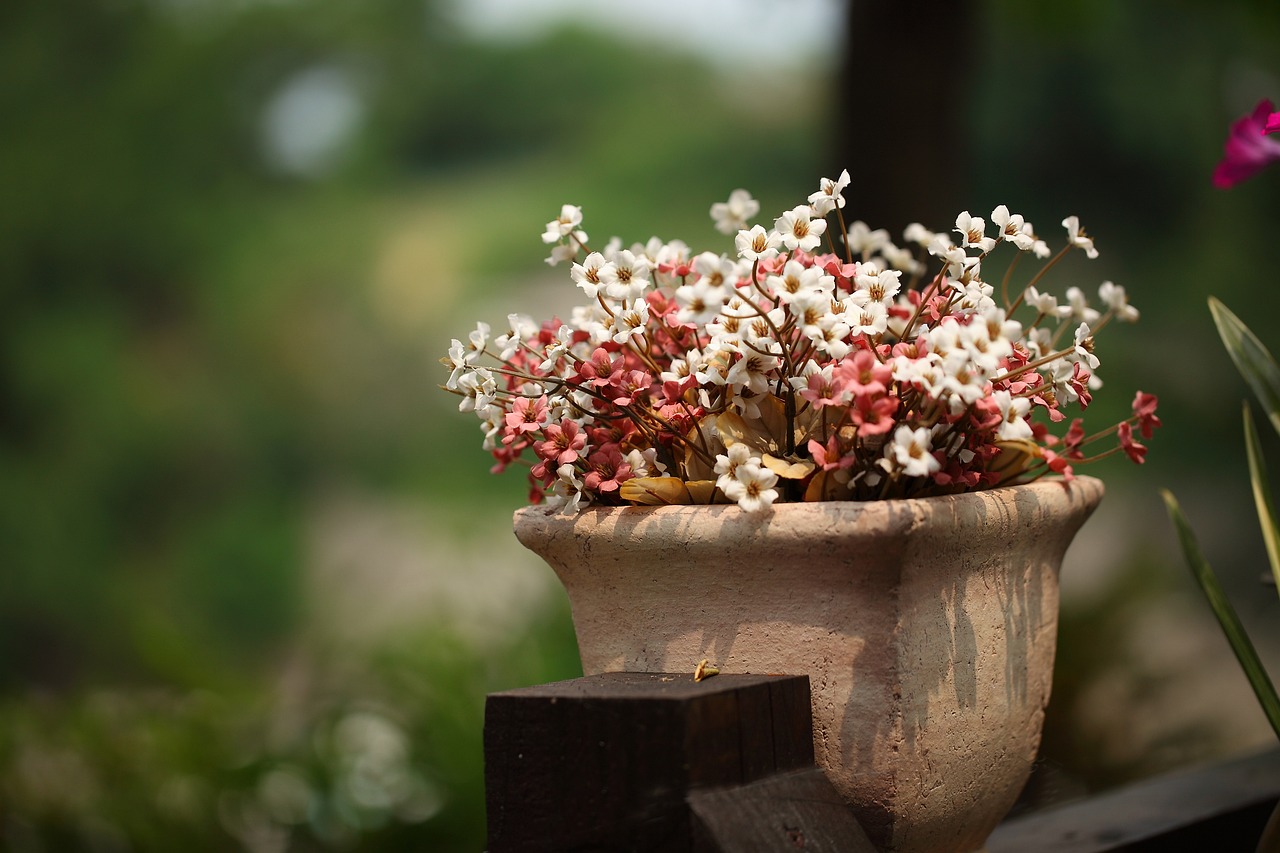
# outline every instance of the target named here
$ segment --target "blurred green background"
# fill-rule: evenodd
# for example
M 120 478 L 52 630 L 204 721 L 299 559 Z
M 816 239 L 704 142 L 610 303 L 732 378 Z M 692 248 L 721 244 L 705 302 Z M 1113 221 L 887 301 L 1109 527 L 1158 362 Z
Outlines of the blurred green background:
M 557 18 L 554 3 L 426 0 L 20 0 L 0 5 L 0 718 L 0 850 L 481 850 L 484 840 L 481 716 L 486 692 L 579 675 L 567 605 L 550 572 L 506 532 L 525 491 L 518 476 L 490 478 L 474 417 L 456 412 L 436 359 L 480 318 L 499 327 L 512 310 L 544 317 L 574 302 L 562 270 L 545 267 L 539 233 L 564 201 L 582 205 L 593 236 L 683 238 L 696 248 L 728 249 L 705 212 L 739 185 L 751 189 L 770 218 L 848 165 L 853 213 L 874 225 L 885 198 L 858 194 L 871 175 L 905 176 L 925 164 L 867 154 L 898 122 L 925 115 L 939 158 L 963 152 L 955 182 L 976 214 L 1005 202 L 1059 246 L 1061 217 L 1078 213 L 1103 254 L 1060 269 L 1050 287 L 1120 282 L 1143 313 L 1141 325 L 1104 338 L 1097 423 L 1122 415 L 1137 387 L 1160 395 L 1165 424 L 1143 469 L 1112 459 L 1089 471 L 1108 480 L 1109 496 L 1066 565 L 1061 646 L 1037 800 L 1043 803 L 1268 743 L 1269 731 L 1179 559 L 1155 489 L 1178 493 L 1265 655 L 1275 665 L 1277 596 L 1266 590 L 1238 431 L 1242 384 L 1216 340 L 1204 298 L 1216 293 L 1274 347 L 1275 236 L 1280 228 L 1280 169 L 1224 194 L 1208 183 L 1229 124 L 1263 97 L 1280 98 L 1280 6 L 1263 2 L 969 2 L 963 39 L 922 15 L 918 27 L 842 36 L 843 3 L 713 2 L 697 14 L 678 5 L 623 3 Z M 860 91 L 862 43 L 874 41 L 909 81 L 919 58 L 943 56 L 956 74 L 946 86 Z

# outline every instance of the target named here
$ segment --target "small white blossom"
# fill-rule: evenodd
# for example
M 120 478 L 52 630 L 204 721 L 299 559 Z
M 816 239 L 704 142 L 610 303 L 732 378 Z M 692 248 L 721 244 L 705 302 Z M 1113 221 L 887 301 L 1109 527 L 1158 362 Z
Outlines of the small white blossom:
M 749 230 L 740 230 L 734 240 L 739 257 L 748 262 L 771 259 L 779 254 L 779 249 L 782 244 L 782 237 L 775 231 L 766 231 L 762 226 L 757 224 Z
M 1073 286 L 1067 289 L 1065 295 L 1068 301 L 1069 309 L 1069 316 L 1075 320 L 1091 325 L 1097 322 L 1100 316 L 1098 311 L 1089 306 L 1087 298 L 1081 289 Z
M 906 476 L 928 476 L 942 468 L 939 462 L 932 454 L 932 440 L 930 430 L 924 426 L 913 430 L 909 426 L 903 425 L 898 427 L 891 442 L 886 444 L 884 453 L 892 468 L 900 471 Z
M 599 252 L 592 252 L 580 263 L 574 263 L 570 272 L 571 278 L 580 289 L 590 298 L 595 298 L 600 290 L 606 283 L 602 276 L 602 272 L 607 267 L 611 266 Z
M 808 197 L 808 201 L 816 216 L 824 217 L 835 209 L 846 207 L 843 192 L 848 186 L 851 180 L 848 170 L 844 169 L 837 180 L 833 180 L 823 177 L 820 182 L 819 190 Z
M 722 474 L 716 484 L 728 499 L 736 502 L 745 512 L 756 513 L 767 511 L 779 496 L 778 492 L 774 489 L 778 479 L 777 474 L 762 466 L 755 458 L 749 458 L 733 465 L 731 474 Z
M 870 229 L 865 222 L 858 220 L 850 224 L 847 229 L 847 246 L 852 253 L 866 260 L 890 243 L 890 237 L 888 231 L 884 229 Z
M 1097 257 L 1098 253 L 1092 241 L 1080 226 L 1078 217 L 1070 216 L 1063 220 L 1062 224 L 1067 231 L 1069 242 L 1073 245 L 1084 250 L 1088 258 L 1092 259 Z
M 760 207 L 759 203 L 747 190 L 739 188 L 732 192 L 727 202 L 716 203 L 711 206 L 710 213 L 717 230 L 724 234 L 732 234 L 746 228 L 751 218 L 758 214 Z
M 1082 322 L 1076 330 L 1074 337 L 1074 345 L 1072 353 L 1067 356 L 1069 360 L 1082 362 L 1088 366 L 1091 371 L 1099 367 L 1099 360 L 1093 353 L 1093 338 L 1089 325 Z
M 821 244 L 821 238 L 826 230 L 826 221 L 822 219 L 812 219 L 812 209 L 806 205 L 800 205 L 784 213 L 775 221 L 775 230 L 780 236 L 782 242 L 788 249 L 811 252 Z
M 1104 281 L 1099 288 L 1099 299 L 1113 311 L 1116 319 L 1121 322 L 1132 323 L 1139 319 L 1139 311 L 1129 303 L 1124 287 L 1116 285 L 1110 281 Z
M 962 237 L 961 245 L 965 247 L 977 247 L 984 253 L 990 252 L 995 247 L 996 241 L 985 236 L 985 222 L 982 218 L 971 216 L 967 210 L 956 216 L 955 229 Z
M 582 209 L 578 206 L 566 204 L 562 207 L 559 217 L 547 223 L 545 231 L 542 237 L 544 243 L 549 244 L 555 243 L 573 234 L 582 222 Z
M 925 228 L 922 224 L 916 222 L 908 225 L 904 231 L 903 235 L 905 242 L 917 245 L 922 248 L 927 248 L 932 244 L 936 237 L 935 233 Z

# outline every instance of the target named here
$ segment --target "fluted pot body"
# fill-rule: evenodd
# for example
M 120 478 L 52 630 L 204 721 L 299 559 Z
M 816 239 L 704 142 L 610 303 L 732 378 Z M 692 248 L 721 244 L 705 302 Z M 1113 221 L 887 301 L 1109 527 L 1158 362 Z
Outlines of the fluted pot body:
M 531 506 L 514 515 L 517 538 L 549 563 L 568 592 L 585 674 L 613 671 L 690 672 L 705 657 L 727 673 L 808 673 L 812 692 L 815 754 L 874 841 L 885 850 L 965 853 L 979 848 L 1020 793 L 1036 755 L 1051 684 L 1058 614 L 1058 573 L 1065 550 L 1104 493 L 1100 481 L 1079 476 L 1069 484 L 1056 480 L 946 497 L 892 501 L 777 504 L 767 515 L 744 514 L 736 505 L 592 508 L 570 516 Z

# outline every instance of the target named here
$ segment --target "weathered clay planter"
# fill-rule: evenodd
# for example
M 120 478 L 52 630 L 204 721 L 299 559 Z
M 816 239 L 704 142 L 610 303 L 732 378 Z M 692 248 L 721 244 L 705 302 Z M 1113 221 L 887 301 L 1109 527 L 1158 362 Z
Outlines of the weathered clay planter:
M 1058 572 L 1066 547 L 1104 494 L 1100 481 L 1080 476 L 1069 485 L 1057 480 L 949 497 L 899 501 L 777 504 L 769 515 L 751 517 L 734 505 L 588 509 L 573 517 L 530 506 L 515 513 L 515 535 L 550 564 L 568 591 L 585 674 L 622 670 L 690 672 L 706 657 L 726 672 L 809 674 L 812 685 L 815 754 L 875 842 L 887 850 L 967 853 L 979 847 L 1016 798 L 1030 773 L 1050 692 L 1057 628 Z

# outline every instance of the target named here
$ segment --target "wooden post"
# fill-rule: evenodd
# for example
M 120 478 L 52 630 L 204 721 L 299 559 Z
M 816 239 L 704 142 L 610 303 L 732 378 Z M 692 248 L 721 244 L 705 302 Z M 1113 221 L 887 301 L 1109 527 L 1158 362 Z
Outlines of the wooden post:
M 747 849 L 736 845 L 745 830 L 755 841 L 750 849 L 795 849 L 794 838 L 812 839 L 806 850 L 855 850 L 861 831 L 822 772 L 814 767 L 808 676 L 721 675 L 696 683 L 689 674 L 613 673 L 493 694 L 487 699 L 485 727 L 486 794 L 490 851 L 610 850 L 719 851 Z M 818 843 L 825 833 L 841 838 L 841 846 L 825 847 Z M 781 846 L 761 845 L 771 832 Z

